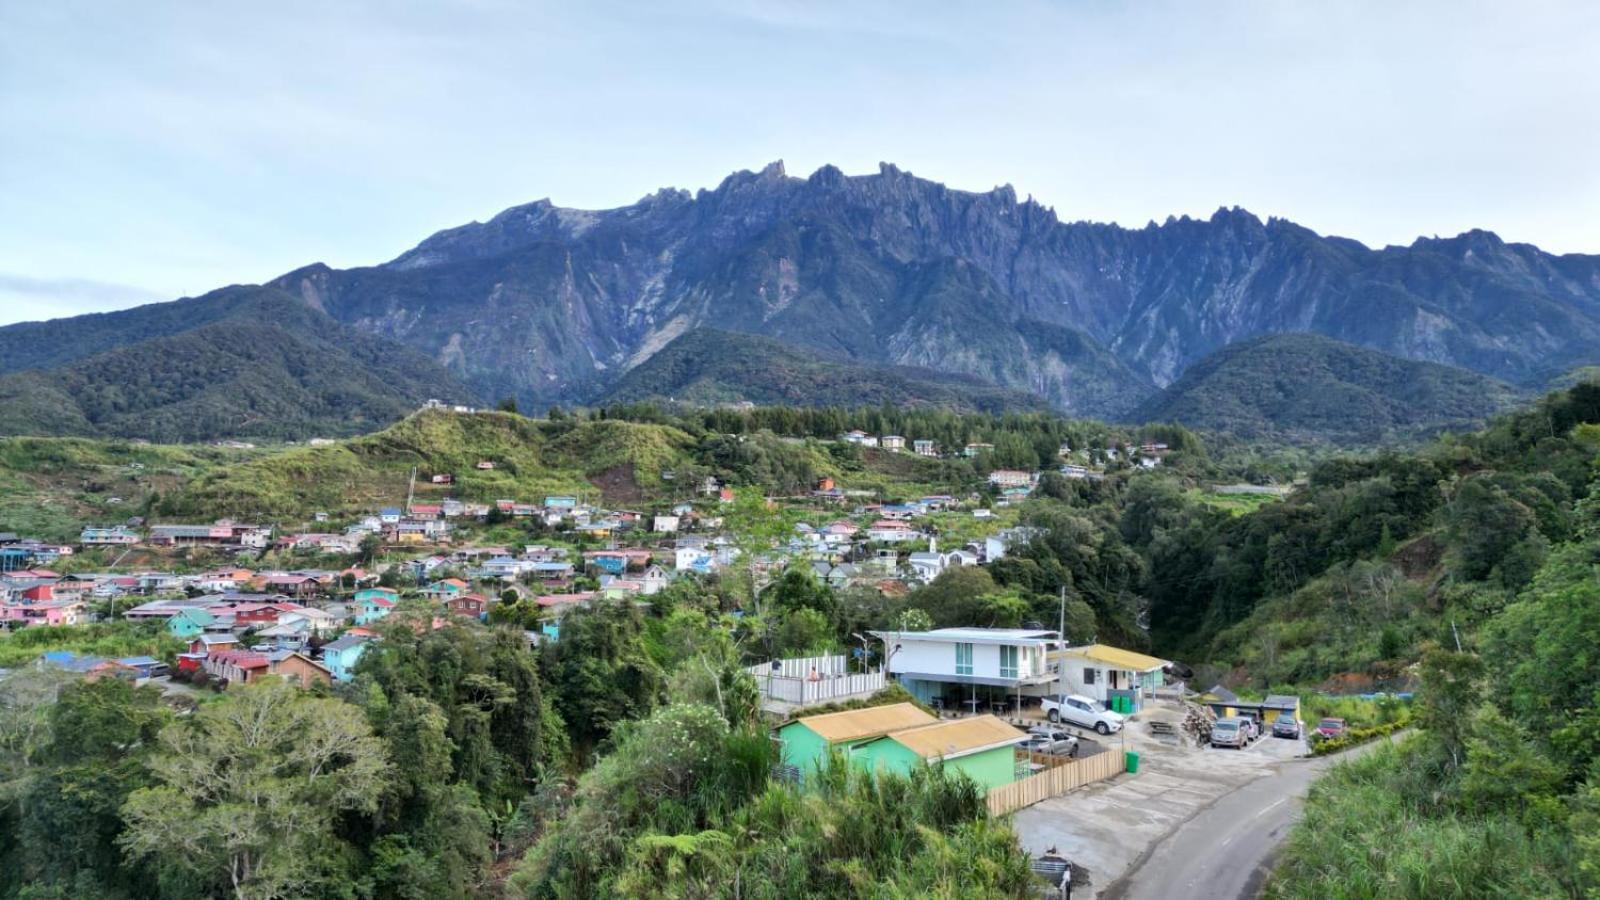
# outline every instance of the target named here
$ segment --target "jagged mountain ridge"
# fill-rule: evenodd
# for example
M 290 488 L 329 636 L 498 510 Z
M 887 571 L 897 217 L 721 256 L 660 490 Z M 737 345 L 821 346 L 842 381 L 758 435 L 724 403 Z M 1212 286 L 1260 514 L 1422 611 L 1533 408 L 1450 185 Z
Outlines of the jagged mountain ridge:
M 831 166 L 797 179 L 775 163 L 759 172 L 736 172 L 711 191 L 661 190 L 630 206 L 600 211 L 567 210 L 544 200 L 506 210 L 492 219 L 439 232 L 385 265 L 344 270 L 313 264 L 271 283 L 343 323 L 414 346 L 453 372 L 484 400 L 514 395 L 528 408 L 602 398 L 622 375 L 689 330 L 705 328 L 760 334 L 871 367 L 910 365 L 977 377 L 1040 396 L 1065 413 L 1120 416 L 1203 357 L 1231 343 L 1276 332 L 1310 331 L 1406 358 L 1445 363 L 1525 385 L 1600 357 L 1600 256 L 1556 256 L 1479 231 L 1375 250 L 1290 223 L 1227 208 L 1204 220 L 1181 218 L 1139 229 L 1059 220 L 1053 212 L 1005 187 L 982 193 L 954 190 L 885 164 L 876 175 L 848 176 Z M 6 330 L 0 328 L 0 369 L 8 369 Z

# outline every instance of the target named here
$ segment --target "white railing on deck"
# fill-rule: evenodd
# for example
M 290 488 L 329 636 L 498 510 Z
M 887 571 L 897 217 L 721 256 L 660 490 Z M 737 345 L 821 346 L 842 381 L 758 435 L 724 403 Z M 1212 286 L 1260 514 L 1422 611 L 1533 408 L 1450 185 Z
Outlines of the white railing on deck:
M 779 660 L 776 670 L 770 663 L 751 666 L 746 669 L 756 680 L 764 694 L 771 699 L 799 705 L 821 703 L 857 695 L 871 694 L 884 688 L 886 680 L 883 672 L 848 674 L 846 657 L 840 655 Z M 816 681 L 809 678 L 814 670 L 817 675 Z

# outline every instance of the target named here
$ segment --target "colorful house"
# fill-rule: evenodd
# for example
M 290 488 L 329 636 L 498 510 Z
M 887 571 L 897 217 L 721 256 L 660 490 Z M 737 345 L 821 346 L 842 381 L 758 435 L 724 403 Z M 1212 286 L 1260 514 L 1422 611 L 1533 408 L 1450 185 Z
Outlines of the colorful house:
M 893 732 L 938 723 L 937 719 L 909 702 L 808 716 L 790 721 L 779 727 L 777 732 L 783 764 L 796 768 L 802 778 L 808 773 L 818 771 L 833 750 L 850 756 L 856 748 Z
M 474 593 L 468 593 L 450 599 L 446 604 L 450 612 L 457 615 L 474 618 L 480 618 L 487 612 L 488 600 L 484 596 Z
M 329 671 L 334 679 L 341 681 L 349 681 L 353 676 L 353 670 L 366 646 L 372 639 L 364 636 L 347 635 L 322 647 L 322 663 Z
M 986 715 L 943 721 L 893 732 L 859 747 L 850 756 L 850 762 L 872 771 L 890 771 L 905 775 L 919 765 L 927 765 L 965 774 L 985 791 L 1016 780 L 1016 746 L 1028 739 L 1026 734 L 994 716 Z
M 589 555 L 588 563 L 606 573 L 619 576 L 626 572 L 628 557 L 621 553 L 596 553 Z
M 386 588 L 369 588 L 356 592 L 353 598 L 358 608 L 354 620 L 357 625 L 365 625 L 387 616 L 393 609 L 398 599 L 398 591 Z
M 169 634 L 184 639 L 191 639 L 203 633 L 207 627 L 215 621 L 216 617 L 207 610 L 195 608 L 183 608 L 167 619 L 166 628 Z
M 448 578 L 430 584 L 420 592 L 425 598 L 441 601 L 447 601 L 467 592 L 468 585 L 464 580 L 453 578 Z

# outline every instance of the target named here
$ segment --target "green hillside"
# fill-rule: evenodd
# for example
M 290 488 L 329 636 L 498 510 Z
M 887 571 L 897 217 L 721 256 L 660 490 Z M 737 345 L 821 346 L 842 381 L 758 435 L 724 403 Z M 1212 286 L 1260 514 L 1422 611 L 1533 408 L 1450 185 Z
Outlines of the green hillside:
M 147 512 L 151 504 L 202 475 L 256 459 L 275 451 L 199 446 L 152 445 L 120 440 L 68 438 L 13 437 L 0 439 L 0 530 L 53 540 L 75 539 L 84 524 L 117 522 Z
M 1507 385 L 1483 375 L 1443 365 L 1413 361 L 1310 334 L 1280 334 L 1231 345 L 1201 360 L 1162 392 L 1137 408 L 1129 417 L 1131 421 L 1175 421 L 1194 428 L 1228 433 L 1246 439 L 1280 439 L 1298 443 L 1327 442 L 1348 446 L 1371 445 L 1417 437 L 1443 430 L 1473 427 L 1516 402 L 1519 395 Z
M 420 501 L 447 496 L 469 501 L 538 500 L 547 494 L 596 492 L 598 477 L 615 474 L 625 483 L 636 479 L 659 485 L 661 469 L 686 462 L 690 436 L 668 426 L 592 420 L 569 427 L 498 412 L 462 414 L 431 410 L 420 412 L 380 432 L 327 446 L 297 448 L 205 474 L 168 499 L 163 508 L 175 514 L 297 518 L 316 510 L 357 512 L 404 501 L 413 467 L 418 472 L 417 496 Z M 432 474 L 453 474 L 456 483 L 447 487 L 430 483 Z M 493 469 L 478 469 L 480 463 L 492 463 Z
M 155 336 L 45 370 L 31 370 L 0 377 L 0 434 L 66 435 L 135 438 L 169 442 L 199 441 L 225 437 L 281 439 L 352 435 L 380 428 L 410 413 L 429 397 L 461 401 L 466 393 L 454 377 L 415 350 L 345 327 L 281 292 L 262 288 L 250 301 L 232 305 L 223 318 L 172 334 Z M 70 328 L 55 335 L 39 335 L 40 340 L 74 341 Z
M 701 328 L 681 336 L 622 377 L 608 393 L 605 402 L 671 401 L 698 406 L 743 402 L 784 405 L 857 407 L 885 405 L 939 408 L 962 412 L 1046 409 L 1047 403 L 1038 397 L 972 377 L 901 366 L 871 366 L 839 360 L 767 337 Z

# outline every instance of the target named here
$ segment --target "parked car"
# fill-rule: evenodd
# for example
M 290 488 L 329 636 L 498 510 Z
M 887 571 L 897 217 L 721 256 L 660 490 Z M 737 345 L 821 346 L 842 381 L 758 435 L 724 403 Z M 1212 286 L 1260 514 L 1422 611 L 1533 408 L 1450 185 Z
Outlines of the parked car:
M 1023 745 L 1034 752 L 1060 756 L 1076 756 L 1079 745 L 1078 737 L 1062 729 L 1049 726 L 1035 726 L 1029 729 L 1029 740 Z
M 1294 739 L 1300 737 L 1300 724 L 1293 714 L 1285 712 L 1278 715 L 1272 726 L 1272 733 L 1274 737 L 1281 737 Z
M 1093 699 L 1079 695 L 1067 695 L 1057 700 L 1046 698 L 1042 701 L 1041 707 L 1050 722 L 1064 722 L 1086 728 L 1091 728 L 1101 735 L 1106 735 L 1122 730 L 1125 720 L 1123 715 L 1107 710 Z
M 1217 720 L 1211 727 L 1210 743 L 1212 747 L 1231 747 L 1237 749 L 1242 749 L 1248 745 L 1248 734 L 1247 727 L 1244 721 L 1238 718 L 1223 718 Z
M 1346 733 L 1346 723 L 1343 718 L 1322 718 L 1317 727 L 1315 733 L 1319 737 L 1325 739 L 1342 738 Z

